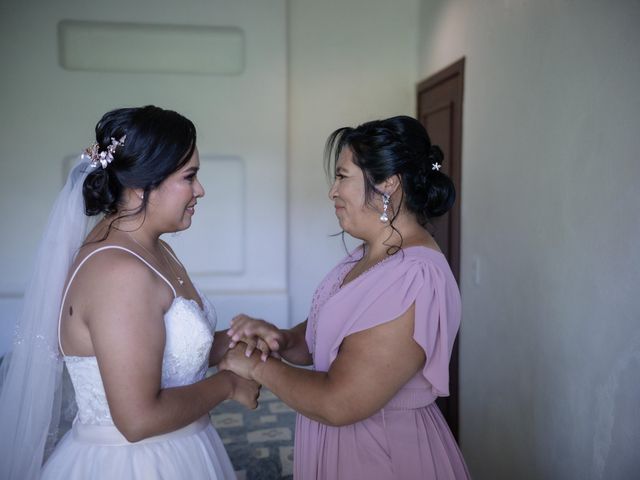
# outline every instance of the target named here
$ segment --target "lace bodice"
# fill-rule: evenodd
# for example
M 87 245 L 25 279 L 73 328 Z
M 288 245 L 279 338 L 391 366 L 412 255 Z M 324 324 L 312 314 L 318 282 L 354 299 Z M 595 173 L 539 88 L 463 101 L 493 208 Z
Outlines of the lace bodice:
M 99 248 L 87 255 L 77 267 L 71 276 L 62 300 L 63 305 L 70 286 L 82 265 L 92 256 L 104 250 L 115 249 L 128 252 L 144 263 L 167 283 L 174 295 L 174 300 L 164 316 L 165 334 L 165 346 L 163 355 L 161 379 L 161 389 L 192 384 L 204 378 L 209 362 L 209 355 L 212 344 L 217 321 L 215 311 L 207 298 L 198 291 L 203 307 L 193 300 L 178 296 L 170 282 L 157 270 L 143 258 L 134 252 L 116 244 Z M 66 356 L 59 345 L 75 391 L 75 397 L 78 409 L 77 421 L 84 424 L 113 425 L 104 387 L 98 366 L 96 357 Z M 171 252 L 167 249 L 168 253 L 178 262 Z
M 202 297 L 204 310 L 194 301 L 177 296 L 164 317 L 166 333 L 166 342 L 163 357 L 161 387 L 166 388 L 191 384 L 203 379 L 207 370 L 210 350 L 217 320 L 215 312 L 206 297 Z M 78 408 L 77 421 L 84 424 L 113 424 L 97 362 L 96 357 L 86 357 L 64 356 L 65 362 L 75 390 L 75 397 Z

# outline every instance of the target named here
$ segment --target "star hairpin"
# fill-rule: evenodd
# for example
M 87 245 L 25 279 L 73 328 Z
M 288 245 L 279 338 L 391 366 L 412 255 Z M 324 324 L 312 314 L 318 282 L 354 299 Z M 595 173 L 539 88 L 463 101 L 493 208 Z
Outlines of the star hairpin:
M 432 170 L 439 171 L 442 165 L 437 163 L 437 162 L 432 164 Z

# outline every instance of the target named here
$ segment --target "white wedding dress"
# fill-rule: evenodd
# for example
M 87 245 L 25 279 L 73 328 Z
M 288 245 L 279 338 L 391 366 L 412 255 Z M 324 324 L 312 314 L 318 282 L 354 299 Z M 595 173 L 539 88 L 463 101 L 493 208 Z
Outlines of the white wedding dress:
M 49 480 L 112 479 L 125 480 L 136 479 L 145 480 L 164 479 L 168 480 L 236 479 L 231 462 L 217 433 L 206 415 L 197 421 L 176 431 L 145 439 L 135 443 L 129 443 L 113 424 L 96 358 L 64 355 L 64 359 L 74 387 L 78 412 L 71 429 L 61 440 L 43 468 L 42 478 Z M 168 388 L 192 384 L 204 378 L 207 368 L 216 322 L 215 310 L 202 295 L 203 309 L 194 301 L 178 296 L 168 280 L 140 256 L 120 246 L 107 246 L 95 250 L 82 261 L 71 277 L 69 286 L 84 262 L 94 254 L 107 249 L 120 249 L 135 255 L 164 280 L 174 292 L 174 300 L 164 317 L 166 332 L 166 343 L 163 357 L 161 387 Z

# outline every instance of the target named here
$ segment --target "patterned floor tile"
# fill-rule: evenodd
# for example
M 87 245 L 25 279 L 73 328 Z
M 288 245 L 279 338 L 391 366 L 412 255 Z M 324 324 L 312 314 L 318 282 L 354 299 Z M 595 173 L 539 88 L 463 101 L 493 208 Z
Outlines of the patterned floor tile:
M 279 441 L 292 441 L 293 438 L 291 429 L 286 427 L 279 428 L 272 428 L 253 431 L 247 433 L 247 438 L 250 443 L 259 443 Z
M 244 423 L 243 415 L 240 413 L 223 413 L 225 414 L 213 415 L 210 416 L 212 423 L 216 429 L 229 428 L 238 427 L 242 427 Z
M 295 429 L 295 412 L 283 403 L 271 392 L 263 388 L 259 400 L 259 407 L 254 410 L 249 410 L 235 402 L 228 401 L 221 404 L 211 412 L 212 422 L 216 428 L 230 457 L 239 479 L 244 480 L 292 480 L 293 436 Z
M 289 446 L 284 447 L 279 447 L 279 453 L 280 461 L 282 466 L 282 470 L 281 475 L 284 476 L 288 476 L 293 474 L 293 447 Z

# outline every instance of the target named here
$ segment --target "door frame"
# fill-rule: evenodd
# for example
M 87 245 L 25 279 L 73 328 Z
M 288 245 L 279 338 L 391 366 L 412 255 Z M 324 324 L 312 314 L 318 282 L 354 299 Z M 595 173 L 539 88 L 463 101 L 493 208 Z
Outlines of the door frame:
M 450 159 L 446 159 L 451 165 L 451 177 L 456 187 L 456 200 L 452 208 L 449 212 L 449 254 L 447 259 L 458 285 L 460 285 L 461 201 L 462 139 L 462 123 L 465 57 L 464 57 L 418 83 L 416 90 L 416 108 L 417 118 L 422 122 L 422 116 L 425 112 L 421 109 L 421 95 L 443 83 L 452 79 L 456 81 L 455 97 L 452 103 L 453 111 L 453 117 L 451 121 L 451 132 Z M 455 438 L 458 439 L 459 429 L 459 333 L 454 343 L 449 367 L 450 381 L 450 397 L 439 397 L 438 403 Z M 440 108 L 450 100 L 443 100 L 442 104 L 433 105 L 434 110 Z

